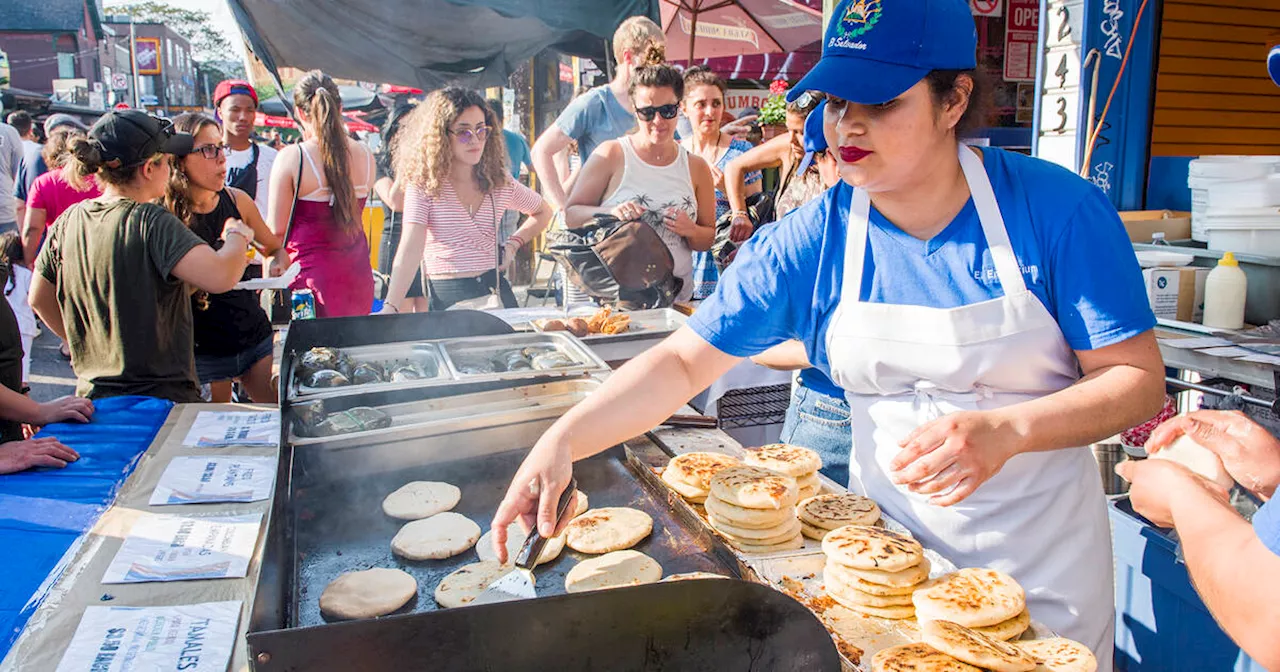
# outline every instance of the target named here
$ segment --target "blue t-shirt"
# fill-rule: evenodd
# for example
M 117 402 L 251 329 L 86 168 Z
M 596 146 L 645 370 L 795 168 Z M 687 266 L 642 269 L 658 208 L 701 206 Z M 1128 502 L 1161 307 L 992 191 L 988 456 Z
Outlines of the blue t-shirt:
M 1256 533 L 1266 547 L 1274 553 L 1280 556 L 1280 502 L 1280 497 L 1273 497 L 1256 512 L 1252 519 L 1252 524 Z
M 527 165 L 532 170 L 533 168 L 529 144 L 522 135 L 507 129 L 503 129 L 503 135 L 510 162 L 510 170 L 513 178 L 519 179 L 522 165 Z
M 568 136 L 578 142 L 579 155 L 584 164 L 598 145 L 623 136 L 637 125 L 635 118 L 617 99 L 607 85 L 591 89 L 574 99 L 559 116 L 555 125 Z
M 1058 166 L 1019 154 L 985 147 L 984 162 L 1027 285 L 1053 315 L 1073 350 L 1092 350 L 1123 341 L 1155 327 L 1132 245 L 1114 207 L 1097 187 Z M 701 305 L 687 323 L 719 350 L 738 357 L 751 356 L 792 338 L 804 342 L 814 367 L 830 376 L 825 336 L 841 293 L 848 214 L 853 188 L 843 181 L 816 200 L 796 210 L 747 243 L 721 279 L 715 294 Z M 910 237 L 872 209 L 861 299 L 872 302 L 950 308 L 1003 296 L 972 199 L 940 234 L 927 241 Z

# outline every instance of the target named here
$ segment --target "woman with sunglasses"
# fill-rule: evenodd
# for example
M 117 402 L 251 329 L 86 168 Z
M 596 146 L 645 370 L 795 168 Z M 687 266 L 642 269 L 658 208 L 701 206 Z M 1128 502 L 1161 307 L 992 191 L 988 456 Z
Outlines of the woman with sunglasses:
M 342 101 L 336 83 L 325 73 L 315 69 L 305 74 L 294 87 L 294 100 L 303 131 L 303 142 L 281 150 L 272 166 L 269 223 L 273 234 L 283 240 L 291 261 L 299 264 L 302 270 L 290 289 L 310 289 L 314 296 L 318 318 L 367 315 L 372 307 L 374 292 L 369 246 L 362 225 L 363 206 L 376 178 L 373 154 L 365 145 L 349 137 L 342 112 Z M 269 270 L 276 274 L 285 271 L 286 265 L 275 265 Z
M 198 290 L 192 297 L 196 369 L 199 383 L 210 385 L 210 401 L 229 402 L 232 396 L 231 382 L 238 379 L 253 402 L 275 403 L 278 394 L 272 383 L 273 343 L 270 321 L 252 290 L 234 290 L 215 294 Z M 223 246 L 218 234 L 227 220 L 241 220 L 253 230 L 258 249 L 268 256 L 270 265 L 287 266 L 289 262 L 287 253 L 263 220 L 253 198 L 239 189 L 225 186 L 229 146 L 223 143 L 222 129 L 213 118 L 197 113 L 179 115 L 175 120 L 176 131 L 194 136 L 193 150 L 184 156 L 173 155 L 165 205 L 195 233 L 215 250 Z
M 684 78 L 678 70 L 668 65 L 646 65 L 637 69 L 631 80 L 629 89 L 639 127 L 633 134 L 601 144 L 592 154 L 576 182 L 567 203 L 565 217 L 567 227 L 587 226 L 598 214 L 609 214 L 623 221 L 641 220 L 653 227 L 666 244 L 674 259 L 674 274 L 682 282 L 675 300 L 688 300 L 694 293 L 693 252 L 710 250 L 715 234 L 715 182 L 707 161 L 683 148 L 675 139 L 676 122 L 684 92 Z
M 817 366 L 844 390 L 853 417 L 849 489 L 867 495 L 925 545 L 962 567 L 987 567 L 1006 572 L 1024 587 L 1028 617 L 1094 650 L 1101 671 L 1111 670 L 1115 594 L 1107 504 L 1090 445 L 1153 417 L 1163 407 L 1165 375 L 1140 271 L 1123 224 L 1103 191 L 1066 169 L 1022 154 L 962 144 L 966 132 L 982 122 L 975 24 L 966 0 L 919 0 L 906 4 L 840 0 L 825 31 L 823 57 L 795 88 L 828 93 L 823 133 L 835 148 L 842 182 L 747 242 L 711 298 L 674 335 L 624 366 L 544 434 L 517 473 L 492 525 L 500 549 L 508 522 L 536 513 L 541 532 L 555 532 L 554 505 L 571 477 L 572 463 L 655 426 L 739 361 L 787 340 L 802 340 Z
M 752 191 L 746 177 L 757 171 L 779 167 L 782 178 L 774 199 L 774 211 L 779 218 L 813 199 L 826 190 L 817 163 L 810 163 L 805 168 L 801 165 L 806 154 L 805 143 L 806 119 L 823 99 L 823 95 L 816 92 L 806 92 L 797 99 L 787 104 L 785 119 L 787 132 L 769 140 L 731 161 L 724 169 L 725 192 L 733 214 L 732 223 L 735 231 L 741 231 L 734 240 L 745 239 L 754 231 L 755 225 L 748 216 L 746 200 Z
M 222 248 L 216 251 L 163 206 L 153 203 L 165 195 L 170 175 L 169 155 L 190 154 L 194 145 L 192 135 L 174 133 L 171 123 L 137 110 L 128 110 L 104 114 L 84 137 L 71 142 L 68 168 L 79 181 L 93 174 L 104 195 L 72 206 L 51 226 L 35 266 L 29 301 L 44 323 L 70 345 L 78 395 L 93 399 L 125 395 L 144 395 L 184 403 L 201 401 L 195 370 L 193 326 L 189 285 L 214 295 L 229 291 L 242 278 L 254 232 L 237 219 L 227 219 L 221 227 Z
M 404 298 L 420 264 L 426 281 L 430 310 L 444 310 L 462 301 L 498 294 L 504 307 L 517 307 L 515 296 L 502 273 L 517 251 L 547 229 L 553 210 L 538 194 L 510 177 L 508 156 L 495 114 L 479 94 L 457 86 L 434 91 L 404 120 L 404 128 L 397 135 L 392 148 L 397 181 L 405 185 L 404 228 L 393 268 L 384 310 L 392 313 Z M 511 208 L 529 217 L 507 240 L 499 242 L 498 231 L 504 213 Z

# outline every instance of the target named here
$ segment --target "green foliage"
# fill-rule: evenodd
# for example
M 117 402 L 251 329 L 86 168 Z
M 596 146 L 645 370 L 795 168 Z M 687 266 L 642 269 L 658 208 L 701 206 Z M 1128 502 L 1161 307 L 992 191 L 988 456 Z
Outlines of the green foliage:
M 786 105 L 785 98 L 785 94 L 779 94 L 770 97 L 761 107 L 757 122 L 762 125 L 779 125 L 785 123 Z
M 199 61 L 228 60 L 239 60 L 230 43 L 214 26 L 210 13 L 205 11 L 182 9 L 158 1 L 148 0 L 141 2 L 109 2 L 104 9 L 104 14 L 127 14 L 133 16 L 135 22 L 155 22 L 164 24 L 187 39 L 191 43 L 194 60 Z

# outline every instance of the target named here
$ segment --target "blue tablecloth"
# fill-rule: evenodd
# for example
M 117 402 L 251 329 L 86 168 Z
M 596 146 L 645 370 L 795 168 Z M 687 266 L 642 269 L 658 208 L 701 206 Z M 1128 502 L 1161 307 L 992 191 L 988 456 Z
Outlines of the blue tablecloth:
M 82 457 L 62 470 L 40 469 L 0 476 L 0 590 L 0 659 L 4 658 L 51 585 L 64 568 L 59 564 L 114 500 L 117 492 L 162 426 L 174 404 L 168 401 L 144 397 L 119 397 L 96 401 L 94 420 L 88 424 L 58 424 L 45 427 L 39 436 L 53 436 L 79 453 Z

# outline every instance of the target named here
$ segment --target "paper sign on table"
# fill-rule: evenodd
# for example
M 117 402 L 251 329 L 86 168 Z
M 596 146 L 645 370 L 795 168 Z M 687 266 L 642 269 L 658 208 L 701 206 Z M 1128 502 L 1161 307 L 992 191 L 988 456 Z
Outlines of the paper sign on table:
M 1161 339 L 1160 344 L 1170 347 L 1182 349 L 1197 349 L 1218 347 L 1231 346 L 1232 342 L 1226 339 L 1217 337 L 1202 337 L 1198 338 L 1181 338 Z
M 255 548 L 262 516 L 260 512 L 251 514 L 193 517 L 170 515 L 145 514 L 136 521 L 107 570 L 102 582 L 106 584 L 205 579 L 237 578 L 246 577 L 249 562 Z
M 226 672 L 233 649 L 241 610 L 240 600 L 165 607 L 88 606 L 56 672 L 151 672 L 157 670 L 183 670 L 191 672 Z
M 200 411 L 184 441 L 184 446 L 207 447 L 249 446 L 254 447 L 275 446 L 279 444 L 280 424 L 279 411 L 250 412 L 236 411 L 219 412 L 215 411 Z
M 1245 357 L 1258 354 L 1245 348 L 1234 346 L 1229 347 L 1221 347 L 1204 349 L 1199 352 L 1212 356 L 1226 358 L 1234 358 Z
M 173 458 L 162 475 L 149 501 L 150 505 L 169 505 L 226 502 L 248 502 L 264 500 L 271 496 L 277 467 L 277 458 L 261 456 L 238 457 L 234 456 L 219 456 L 199 457 L 184 456 Z

